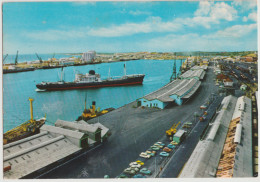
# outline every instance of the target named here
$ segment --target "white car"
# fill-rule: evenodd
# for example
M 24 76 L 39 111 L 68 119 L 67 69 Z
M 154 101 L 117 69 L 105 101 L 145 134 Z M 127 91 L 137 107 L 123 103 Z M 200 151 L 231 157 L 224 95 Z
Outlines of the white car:
M 126 168 L 124 171 L 124 173 L 131 174 L 135 174 L 136 172 L 136 171 L 130 168 Z
M 150 158 L 152 156 L 147 154 L 148 153 L 143 152 L 138 156 L 145 158 Z
M 137 168 L 141 168 L 141 165 L 136 163 L 137 164 L 131 164 L 131 162 L 129 166 L 132 167 Z
M 138 172 L 140 169 L 136 167 L 131 166 L 130 168 L 136 172 Z
M 159 148 L 163 148 L 163 146 L 156 143 L 152 146 L 155 146 Z

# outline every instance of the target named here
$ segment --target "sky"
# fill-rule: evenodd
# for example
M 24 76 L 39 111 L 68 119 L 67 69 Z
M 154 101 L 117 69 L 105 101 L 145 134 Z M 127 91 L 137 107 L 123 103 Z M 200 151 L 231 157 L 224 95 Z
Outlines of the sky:
M 154 2 L 7 2 L 3 3 L 3 54 L 14 54 L 18 49 L 20 54 L 41 53 L 79 53 L 91 50 L 101 53 L 152 51 L 159 52 L 202 51 L 253 51 L 257 50 L 257 7 L 256 0 L 244 1 L 204 1 L 168 2 L 170 1 Z

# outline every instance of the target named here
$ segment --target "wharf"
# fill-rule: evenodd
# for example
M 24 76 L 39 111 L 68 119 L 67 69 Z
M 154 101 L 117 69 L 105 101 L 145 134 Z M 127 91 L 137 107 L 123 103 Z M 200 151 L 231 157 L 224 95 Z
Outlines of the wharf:
M 131 103 L 104 115 L 88 121 L 93 123 L 98 122 L 108 127 L 112 133 L 107 142 L 95 150 L 89 152 L 85 155 L 66 164 L 61 167 L 50 172 L 40 177 L 41 178 L 103 178 L 105 174 L 113 178 L 117 176 L 126 168 L 127 168 L 129 163 L 136 160 L 139 156 L 139 154 L 147 149 L 156 142 L 164 138 L 165 136 L 165 131 L 171 127 L 173 123 L 190 121 L 193 117 L 195 111 L 199 110 L 199 107 L 205 103 L 211 95 L 213 93 L 217 91 L 217 87 L 215 86 L 213 81 L 214 75 L 213 70 L 209 69 L 205 76 L 205 81 L 203 81 L 199 90 L 196 95 L 189 99 L 188 102 L 180 106 L 175 106 L 166 108 L 163 110 L 152 108 L 146 108 L 142 109 L 141 107 L 135 108 L 136 102 Z

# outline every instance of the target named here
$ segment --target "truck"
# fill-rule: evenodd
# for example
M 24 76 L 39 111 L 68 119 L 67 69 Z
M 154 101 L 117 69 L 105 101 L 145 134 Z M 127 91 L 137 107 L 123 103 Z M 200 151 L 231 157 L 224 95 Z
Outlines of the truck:
M 186 135 L 186 131 L 182 129 L 181 129 L 177 131 L 173 137 L 173 141 L 179 144 L 180 143 L 185 139 Z

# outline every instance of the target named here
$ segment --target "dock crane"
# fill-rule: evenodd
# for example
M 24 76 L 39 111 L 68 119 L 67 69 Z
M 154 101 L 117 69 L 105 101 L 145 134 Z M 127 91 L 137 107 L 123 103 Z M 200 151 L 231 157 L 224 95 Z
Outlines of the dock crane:
M 173 63 L 173 70 L 170 80 L 171 83 L 174 79 L 178 78 L 177 77 L 177 72 L 176 68 L 177 70 L 176 63 L 176 53 L 174 53 L 175 57 L 175 61 Z
M 176 123 L 172 125 L 170 129 L 166 131 L 166 135 L 169 137 L 172 137 L 177 131 L 177 129 L 178 125 L 182 122 L 179 121 L 176 125 Z
M 35 53 L 41 64 L 43 62 L 41 57 L 36 53 Z
M 3 59 L 3 64 L 6 58 L 7 58 L 8 54 L 6 54 L 6 55 Z
M 15 60 L 15 65 L 19 64 L 18 63 L 18 49 L 17 52 Z

